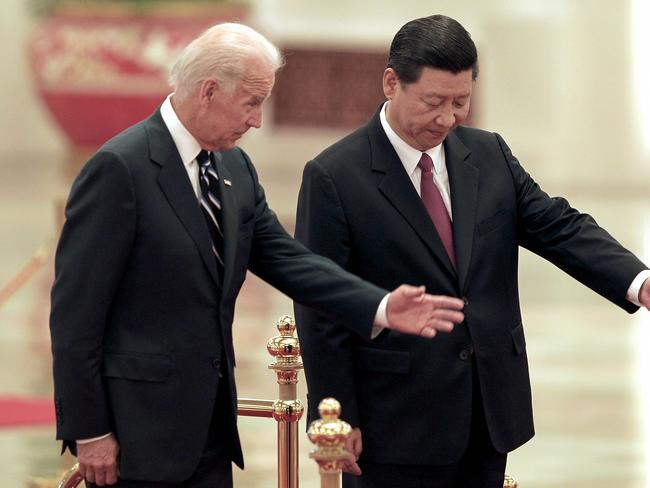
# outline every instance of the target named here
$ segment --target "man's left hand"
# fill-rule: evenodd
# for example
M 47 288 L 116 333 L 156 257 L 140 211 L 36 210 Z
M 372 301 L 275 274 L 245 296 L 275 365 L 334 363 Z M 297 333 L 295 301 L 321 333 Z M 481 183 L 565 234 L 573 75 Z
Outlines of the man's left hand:
M 346 440 L 345 447 L 350 454 L 349 458 L 343 460 L 342 467 L 343 472 L 358 476 L 362 474 L 361 470 L 357 462 L 362 451 L 362 435 L 359 428 L 354 428 Z

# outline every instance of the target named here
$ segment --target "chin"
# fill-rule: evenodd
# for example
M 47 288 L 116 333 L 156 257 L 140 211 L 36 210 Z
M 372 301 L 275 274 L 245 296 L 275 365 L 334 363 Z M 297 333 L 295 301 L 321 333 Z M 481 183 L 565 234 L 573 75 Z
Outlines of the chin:
M 223 152 L 232 150 L 233 149 L 236 147 L 236 141 L 229 141 L 231 142 L 226 142 L 220 145 L 219 149 L 217 150 Z
M 419 150 L 419 151 L 424 152 L 437 146 L 443 141 L 439 139 L 429 139 L 431 140 L 421 141 L 418 146 L 418 147 L 415 148 Z
M 434 138 L 432 138 L 429 142 L 429 148 L 432 148 L 437 146 L 441 144 L 444 140 L 446 136 L 446 134 L 443 136 L 438 136 Z

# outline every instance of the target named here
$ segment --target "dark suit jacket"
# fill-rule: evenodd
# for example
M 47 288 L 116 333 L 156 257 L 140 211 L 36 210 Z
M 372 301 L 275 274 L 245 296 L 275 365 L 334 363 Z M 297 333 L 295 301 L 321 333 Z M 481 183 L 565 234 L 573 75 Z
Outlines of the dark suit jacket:
M 293 298 L 337 314 L 359 333 L 369 336 L 376 309 L 385 291 L 359 280 L 323 258 L 310 253 L 287 234 L 268 207 L 252 163 L 240 148 L 217 155 L 223 214 L 225 272 L 220 277 L 211 251 L 208 229 L 176 147 L 158 111 L 149 118 L 110 140 L 89 160 L 74 183 L 67 203 L 65 223 L 56 255 L 56 277 L 52 292 L 51 326 L 57 418 L 57 438 L 69 441 L 115 432 L 121 448 L 120 470 L 123 478 L 173 482 L 188 478 L 199 461 L 213 412 L 220 370 L 229 384 L 231 405 L 221 414 L 231 429 L 232 459 L 243 464 L 235 423 L 236 396 L 233 372 L 235 361 L 231 334 L 235 301 L 248 269 Z M 224 178 L 232 182 L 231 187 L 223 184 Z
M 296 306 L 296 315 L 309 392 L 312 419 L 320 398 L 334 396 L 342 403 L 342 417 L 362 430 L 365 459 L 379 463 L 434 465 L 457 461 L 466 447 L 470 428 L 472 382 L 470 344 L 474 346 L 490 435 L 499 452 L 511 451 L 534 435 L 525 340 L 518 295 L 518 249 L 520 245 L 545 258 L 608 299 L 630 312 L 637 309 L 624 296 L 635 275 L 647 267 L 622 247 L 589 216 L 576 211 L 562 198 L 549 198 L 527 174 L 499 135 L 466 127 L 455 128 L 444 143 L 450 183 L 457 273 L 452 265 L 421 200 L 383 130 L 378 114 L 365 126 L 325 150 L 305 167 L 298 205 L 296 235 L 309 248 L 328 257 L 364 279 L 390 289 L 400 282 L 426 286 L 428 292 L 465 298 L 465 322 L 449 334 L 439 334 L 432 341 L 384 330 L 374 341 L 354 336 L 342 327 L 330 328 L 328 318 L 306 307 Z

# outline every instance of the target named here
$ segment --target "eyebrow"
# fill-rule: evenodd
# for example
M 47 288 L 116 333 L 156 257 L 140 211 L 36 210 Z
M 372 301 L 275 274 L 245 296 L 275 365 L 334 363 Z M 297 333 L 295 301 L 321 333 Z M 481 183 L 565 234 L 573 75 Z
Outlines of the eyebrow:
M 427 99 L 437 98 L 442 100 L 449 99 L 454 99 L 467 98 L 471 96 L 471 93 L 465 93 L 455 96 L 445 96 L 438 93 L 429 93 L 431 94 L 426 94 L 422 95 L 422 98 Z

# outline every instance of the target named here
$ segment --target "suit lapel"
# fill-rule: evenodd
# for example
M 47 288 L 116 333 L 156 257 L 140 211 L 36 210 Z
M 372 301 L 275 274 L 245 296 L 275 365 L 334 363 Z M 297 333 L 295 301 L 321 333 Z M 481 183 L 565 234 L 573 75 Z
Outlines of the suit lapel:
M 223 289 L 227 290 L 230 284 L 232 278 L 237 240 L 238 240 L 238 232 L 237 209 L 234 195 L 232 185 L 227 185 L 223 182 L 226 180 L 232 181 L 231 175 L 223 161 L 222 153 L 214 152 L 217 173 L 219 176 L 219 188 L 221 199 L 222 209 L 221 214 L 224 238 L 224 270 Z
M 151 159 L 161 167 L 158 180 L 161 189 L 181 222 L 195 243 L 203 261 L 218 286 L 220 282 L 215 259 L 211 249 L 209 232 L 197 201 L 196 195 L 175 145 L 163 121 L 158 110 L 146 123 Z
M 478 168 L 471 164 L 471 153 L 452 131 L 447 137 L 444 143 L 446 163 L 449 176 L 452 208 L 454 245 L 456 253 L 458 278 L 461 291 L 465 289 L 469 278 L 468 274 L 470 269 L 475 224 L 478 199 L 478 192 L 479 172 Z
M 445 249 L 432 221 L 393 147 L 385 134 L 380 121 L 378 112 L 368 125 L 372 160 L 372 170 L 380 174 L 378 189 L 405 219 L 436 257 L 443 269 L 455 280 L 455 272 Z

